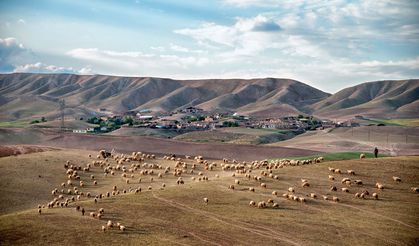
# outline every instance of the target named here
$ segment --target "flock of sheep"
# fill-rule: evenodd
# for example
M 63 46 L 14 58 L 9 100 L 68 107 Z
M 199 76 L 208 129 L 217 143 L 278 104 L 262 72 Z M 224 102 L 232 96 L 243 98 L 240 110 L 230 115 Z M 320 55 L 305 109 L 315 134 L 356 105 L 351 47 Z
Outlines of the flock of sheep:
M 67 180 L 61 184 L 61 188 L 56 188 L 51 191 L 53 199 L 45 205 L 38 205 L 38 213 L 42 214 L 43 208 L 62 208 L 71 206 L 84 217 L 86 209 L 78 204 L 79 201 L 91 199 L 96 205 L 102 199 L 128 193 L 138 194 L 142 191 L 141 187 L 124 189 L 119 189 L 115 183 L 109 191 L 96 194 L 84 191 L 86 187 L 98 186 L 98 181 L 92 173 L 93 167 L 103 173 L 104 178 L 120 176 L 127 185 L 140 184 L 148 177 L 150 184 L 157 180 L 161 181 L 160 189 L 164 189 L 167 184 L 162 182 L 163 178 L 173 176 L 178 186 L 185 183 L 183 178 L 186 174 L 191 176 L 191 181 L 209 181 L 210 171 L 219 171 L 211 177 L 220 178 L 219 172 L 226 174 L 234 179 L 234 184 L 228 185 L 228 189 L 233 190 L 244 185 L 240 178 L 255 183 L 255 187 L 251 186 L 244 189 L 254 193 L 258 185 L 264 192 L 272 188 L 267 185 L 269 179 L 273 182 L 280 180 L 279 176 L 274 174 L 273 170 L 291 166 L 307 165 L 323 162 L 323 157 L 305 160 L 280 160 L 270 161 L 266 160 L 249 162 L 240 162 L 233 160 L 223 159 L 220 163 L 207 161 L 201 156 L 180 158 L 175 155 L 166 155 L 162 159 L 173 163 L 166 166 L 150 162 L 157 162 L 156 156 L 139 152 L 134 152 L 130 155 L 111 153 L 102 149 L 95 159 L 89 154 L 89 158 L 94 159 L 89 163 L 80 166 L 68 160 L 64 165 Z M 305 203 L 312 199 L 320 197 L 327 201 L 342 202 L 338 196 L 338 191 L 349 193 L 355 189 L 354 198 L 366 199 L 371 193 L 364 187 L 363 181 L 354 177 L 358 176 L 354 170 L 348 170 L 344 171 L 333 167 L 328 168 L 330 173 L 327 180 L 330 184 L 329 188 L 322 194 L 317 194 L 310 190 L 312 183 L 306 178 L 301 178 L 301 186 L 297 195 L 297 187 L 290 187 L 281 195 L 285 199 Z M 279 203 L 273 200 L 280 196 L 277 190 L 270 191 L 271 198 L 258 202 L 251 200 L 249 206 L 263 209 L 268 207 L 279 208 Z M 118 222 L 107 219 L 107 223 L 101 226 L 102 231 L 114 229 L 125 231 L 127 227 Z M 105 220 L 105 211 L 103 207 L 89 212 L 91 219 Z M 385 189 L 385 185 L 377 182 L 375 186 L 376 190 L 371 195 L 373 199 L 379 199 L 379 192 Z M 337 188 L 336 180 L 340 176 L 341 180 L 340 189 Z M 402 182 L 401 178 L 394 176 L 393 181 L 397 183 Z M 203 200 L 205 204 L 209 205 L 209 198 L 204 196 Z M 412 192 L 419 192 L 419 188 L 411 187 Z M 361 160 L 366 156 L 360 155 Z M 152 190 L 151 184 L 147 189 Z

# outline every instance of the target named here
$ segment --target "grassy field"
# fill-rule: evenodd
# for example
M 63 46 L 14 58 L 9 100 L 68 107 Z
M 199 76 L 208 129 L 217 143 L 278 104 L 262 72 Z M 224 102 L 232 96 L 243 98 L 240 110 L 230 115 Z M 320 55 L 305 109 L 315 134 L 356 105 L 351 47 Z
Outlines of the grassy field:
M 338 152 L 334 153 L 326 153 L 319 155 L 308 156 L 302 157 L 297 157 L 277 158 L 280 159 L 285 159 L 300 160 L 311 159 L 320 157 L 320 156 L 324 158 L 325 161 L 335 161 L 348 160 L 352 160 L 359 159 L 361 154 L 365 154 L 366 158 L 374 158 L 374 156 L 372 153 L 356 152 Z M 387 157 L 387 155 L 381 154 L 377 155 L 380 157 Z
M 75 150 L 61 150 L 0 158 L 0 245 L 104 245 L 211 245 L 378 245 L 415 245 L 419 236 L 419 195 L 409 191 L 410 187 L 419 185 L 419 157 L 405 157 L 342 161 L 273 169 L 273 174 L 279 176 L 278 180 L 266 177 L 259 181 L 248 179 L 242 174 L 232 175 L 233 171 L 221 171 L 221 161 L 210 160 L 218 165 L 213 171 L 205 171 L 202 165 L 197 165 L 194 174 L 182 173 L 185 184 L 176 186 L 177 177 L 171 175 L 176 162 L 158 159 L 145 162 L 160 164 L 163 170 L 155 169 L 152 182 L 149 175 L 140 175 L 141 168 L 134 172 L 129 184 L 121 177 L 122 171 L 116 171 L 115 175 L 104 176 L 101 167 L 92 167 L 89 172 L 78 171 L 81 178 L 85 183 L 85 187 L 77 187 L 84 192 L 90 192 L 93 196 L 102 193 L 111 192 L 114 184 L 121 191 L 142 187 L 142 193 L 128 193 L 101 199 L 96 203 L 85 197 L 65 208 L 44 209 L 40 216 L 37 211 L 37 204 L 45 204 L 52 199 L 51 190 L 67 180 L 63 165 L 68 160 L 75 164 L 84 166 L 92 161 L 87 155 L 94 152 Z M 329 186 L 346 187 L 339 181 L 345 177 L 363 180 L 363 186 L 349 186 L 350 193 L 329 191 Z M 105 212 L 101 221 L 75 211 L 76 204 L 82 206 L 88 213 L 104 207 Z M 328 181 L 328 166 L 344 170 L 353 169 L 356 173 L 355 177 L 342 174 L 334 174 L 336 181 Z M 261 209 L 249 206 L 249 201 L 266 201 L 272 198 L 280 207 Z M 282 198 L 281 194 L 286 192 L 289 187 L 294 187 L 296 195 L 307 199 L 306 204 Z M 112 229 L 102 233 L 101 228 L 109 220 L 126 225 L 126 231 Z M 354 193 L 363 191 L 378 192 L 379 201 L 369 196 L 363 200 L 354 198 Z M 339 203 L 306 197 L 313 192 L 319 195 L 336 196 L 340 198 Z M 373 188 L 376 182 L 385 183 L 385 189 L 380 191 Z M 309 188 L 301 188 L 301 177 L 310 181 Z M 172 169 L 160 179 L 156 176 L 168 166 Z M 209 177 L 209 181 L 197 181 L 200 172 Z M 393 182 L 392 175 L 401 177 L 402 183 Z M 93 175 L 99 184 L 93 185 L 89 175 Z M 189 171 L 194 160 L 185 160 Z M 260 170 L 255 169 L 250 175 L 260 175 Z M 260 182 L 264 182 L 268 188 L 260 188 Z M 209 199 L 208 205 L 203 202 L 204 196 Z M 110 166 L 116 166 L 116 161 L 109 161 Z M 226 188 L 232 184 L 236 186 L 234 190 Z M 248 191 L 248 187 L 255 187 L 255 192 Z M 274 190 L 278 192 L 278 196 L 271 195 Z M 132 162 L 124 164 L 128 169 Z M 162 189 L 162 183 L 168 185 Z M 153 190 L 147 191 L 149 185 Z M 236 178 L 240 183 L 235 185 Z
M 6 127 L 18 128 L 22 128 L 30 126 L 29 121 L 24 120 L 22 121 L 4 121 L 0 122 L 0 127 L 4 127 L 8 128 Z

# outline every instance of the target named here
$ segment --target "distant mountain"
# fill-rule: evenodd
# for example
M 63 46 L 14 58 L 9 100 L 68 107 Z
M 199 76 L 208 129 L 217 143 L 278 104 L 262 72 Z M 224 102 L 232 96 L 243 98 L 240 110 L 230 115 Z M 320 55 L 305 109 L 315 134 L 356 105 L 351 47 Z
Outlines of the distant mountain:
M 129 110 L 150 109 L 154 111 L 171 111 L 190 106 L 195 106 L 208 111 L 222 111 L 235 112 L 257 116 L 280 116 L 307 113 L 311 110 L 308 106 L 327 98 L 329 94 L 294 80 L 269 78 L 244 80 L 244 79 L 177 80 L 159 78 L 123 77 L 99 75 L 49 74 L 37 74 L 18 73 L 16 74 L 0 74 L 0 119 L 15 120 L 43 116 L 53 118 L 58 118 L 58 100 L 64 98 L 66 103 L 66 115 L 80 117 L 94 115 L 101 108 L 115 112 L 124 112 Z
M 130 110 L 150 109 L 154 111 L 167 112 L 190 106 L 198 107 L 208 111 L 236 112 L 256 117 L 273 117 L 302 114 L 313 114 L 327 119 L 349 118 L 355 115 L 373 116 L 381 118 L 386 117 L 412 117 L 419 118 L 418 108 L 419 104 L 419 80 L 389 81 L 370 82 L 347 88 L 332 95 L 295 80 L 270 78 L 245 80 L 241 79 L 176 80 L 163 78 L 141 77 L 124 77 L 100 75 L 47 74 L 14 73 L 16 74 L 0 74 L 0 120 L 12 120 L 27 119 L 44 116 L 50 119 L 59 118 L 58 99 L 65 99 L 66 105 L 65 113 L 67 117 L 79 118 L 95 115 L 102 109 L 109 111 L 120 113 Z
M 315 115 L 327 118 L 349 118 L 355 115 L 360 115 L 379 118 L 419 118 L 419 79 L 413 79 L 411 80 L 401 80 L 397 81 L 393 80 L 387 81 L 368 82 L 344 89 L 317 103 L 311 107 Z

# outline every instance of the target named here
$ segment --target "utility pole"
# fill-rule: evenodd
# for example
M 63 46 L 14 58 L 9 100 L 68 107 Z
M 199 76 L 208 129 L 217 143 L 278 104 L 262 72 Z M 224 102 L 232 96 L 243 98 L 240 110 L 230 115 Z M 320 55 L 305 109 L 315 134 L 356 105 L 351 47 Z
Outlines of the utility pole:
M 63 99 L 59 101 L 60 114 L 61 120 L 61 131 L 64 131 L 64 120 L 65 112 L 64 114 L 65 104 L 65 100 Z

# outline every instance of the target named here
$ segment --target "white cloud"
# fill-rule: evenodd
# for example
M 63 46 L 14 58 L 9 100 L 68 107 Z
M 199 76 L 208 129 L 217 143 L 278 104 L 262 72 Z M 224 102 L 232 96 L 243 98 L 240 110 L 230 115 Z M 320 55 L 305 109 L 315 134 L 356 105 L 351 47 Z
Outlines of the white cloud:
M 67 54 L 72 57 L 81 60 L 90 62 L 110 71 L 117 69 L 125 74 L 152 74 L 156 75 L 156 71 L 181 69 L 182 70 L 199 67 L 206 65 L 210 62 L 207 57 L 193 56 L 185 56 L 169 55 L 161 54 L 163 55 L 148 54 L 136 51 L 123 52 L 107 50 L 101 50 L 96 48 L 82 49 L 84 48 L 79 48 L 68 51 Z
M 15 65 L 15 64 L 19 63 L 20 60 L 27 60 L 30 55 L 31 57 L 31 52 L 25 48 L 23 44 L 17 41 L 17 39 L 12 37 L 7 37 L 9 38 L 0 39 L 0 72 L 6 72 L 14 69 Z
M 87 66 L 85 67 L 84 67 L 77 71 L 79 72 L 76 73 L 80 74 L 85 75 L 90 75 L 94 74 L 93 70 L 91 66 Z
M 69 68 L 46 64 L 39 62 L 36 63 L 30 64 L 20 65 L 15 68 L 13 72 L 26 73 L 75 73 L 74 69 L 70 67 L 67 67 Z
M 25 20 L 23 19 L 19 19 L 18 22 L 18 24 L 24 24 L 22 25 L 26 24 Z
M 170 45 L 170 49 L 174 51 L 181 52 L 189 52 L 191 51 L 187 48 L 182 46 L 176 45 L 171 43 Z

